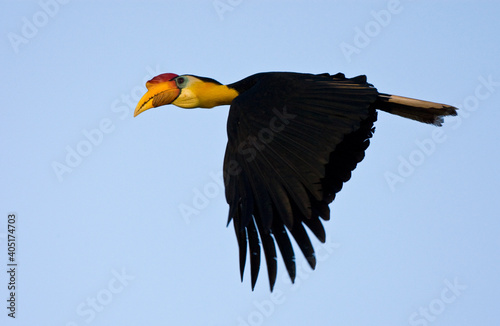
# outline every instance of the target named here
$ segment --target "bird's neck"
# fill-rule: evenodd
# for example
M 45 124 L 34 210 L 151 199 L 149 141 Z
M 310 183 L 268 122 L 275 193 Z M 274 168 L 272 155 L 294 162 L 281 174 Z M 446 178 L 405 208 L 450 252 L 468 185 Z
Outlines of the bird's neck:
M 225 85 L 219 85 L 212 83 L 204 83 L 200 85 L 196 91 L 197 96 L 199 101 L 198 106 L 202 108 L 211 108 L 216 106 L 225 105 L 230 105 L 235 97 L 240 94 L 234 89 Z

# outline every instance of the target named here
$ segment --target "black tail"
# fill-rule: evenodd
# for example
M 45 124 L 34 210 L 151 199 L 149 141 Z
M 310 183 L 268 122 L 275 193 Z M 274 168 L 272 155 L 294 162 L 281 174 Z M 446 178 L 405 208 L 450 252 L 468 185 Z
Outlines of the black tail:
M 433 124 L 437 126 L 442 126 L 444 116 L 455 116 L 457 108 L 449 105 L 414 99 L 405 97 L 380 93 L 377 99 L 373 105 L 375 109 L 381 110 L 393 114 L 425 123 Z

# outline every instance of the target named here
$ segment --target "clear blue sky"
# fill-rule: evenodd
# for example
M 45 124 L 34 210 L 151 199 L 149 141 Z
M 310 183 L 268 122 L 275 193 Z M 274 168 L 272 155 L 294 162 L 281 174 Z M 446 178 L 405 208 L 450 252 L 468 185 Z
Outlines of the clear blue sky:
M 214 326 L 297 325 L 499 325 L 500 253 L 498 122 L 500 118 L 500 21 L 500 5 L 494 1 L 228 1 L 4 1 L 0 15 L 1 82 L 0 159 L 0 325 L 210 325 Z M 151 110 L 134 119 L 132 112 L 147 80 L 160 72 L 191 73 L 229 83 L 262 71 L 343 72 L 349 76 L 364 74 L 382 92 L 457 105 L 461 110 L 458 118 L 448 119 L 440 129 L 380 112 L 374 137 L 365 158 L 331 206 L 332 220 L 326 223 L 327 245 L 314 241 L 319 261 L 313 273 L 297 249 L 298 279 L 292 287 L 280 260 L 278 281 L 272 296 L 263 269 L 254 292 L 250 289 L 249 270 L 240 284 L 237 246 L 232 225 L 225 228 L 228 209 L 219 180 L 227 137 L 225 129 L 228 108 L 185 110 L 172 106 Z M 17 215 L 16 320 L 7 317 L 7 214 Z

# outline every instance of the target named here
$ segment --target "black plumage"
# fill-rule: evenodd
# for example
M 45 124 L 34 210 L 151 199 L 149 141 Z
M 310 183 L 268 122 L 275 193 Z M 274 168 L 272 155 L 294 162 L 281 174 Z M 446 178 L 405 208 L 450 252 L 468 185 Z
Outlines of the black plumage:
M 255 285 L 260 267 L 260 244 L 264 249 L 271 290 L 276 280 L 277 264 L 276 242 L 292 281 L 296 275 L 295 256 L 288 234 L 294 238 L 313 269 L 316 263 L 313 247 L 304 226 L 308 227 L 321 242 L 325 242 L 325 233 L 321 220 L 328 220 L 330 216 L 329 205 L 341 189 L 344 182 L 348 181 L 357 164 L 363 159 L 374 130 L 373 125 L 377 118 L 376 108 L 424 122 L 440 124 L 443 115 L 455 115 L 455 108 L 449 106 L 379 93 L 363 76 L 348 79 L 342 74 L 331 75 L 325 74 L 274 73 L 257 74 L 227 86 L 235 89 L 239 94 L 231 104 L 227 125 L 228 141 L 224 162 L 224 177 L 226 188 L 226 198 L 230 207 L 228 223 L 233 220 L 239 247 L 241 276 L 244 270 L 248 246 L 250 253 L 251 277 L 252 289 Z M 429 103 L 433 104 L 431 112 L 427 107 Z

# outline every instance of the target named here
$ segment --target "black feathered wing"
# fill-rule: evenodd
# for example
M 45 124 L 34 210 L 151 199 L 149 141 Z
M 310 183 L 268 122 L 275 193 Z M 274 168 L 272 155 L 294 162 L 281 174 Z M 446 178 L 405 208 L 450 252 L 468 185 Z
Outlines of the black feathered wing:
M 247 243 L 250 251 L 251 278 L 252 290 L 256 282 L 260 265 L 260 241 L 263 246 L 271 289 L 275 283 L 277 271 L 276 241 L 292 281 L 295 277 L 295 257 L 288 233 L 293 236 L 312 268 L 316 267 L 314 251 L 304 225 L 308 227 L 320 241 L 325 242 L 325 232 L 320 219 L 329 220 L 329 204 L 346 181 L 350 178 L 351 172 L 362 159 L 373 131 L 372 127 L 376 117 L 375 110 L 370 107 L 377 97 L 377 90 L 367 83 L 364 75 L 347 80 L 341 73 L 334 76 L 284 73 L 260 74 L 254 83 L 234 100 L 231 106 L 228 119 L 228 141 L 224 163 L 224 175 L 227 201 L 230 206 L 228 223 L 233 219 L 240 252 L 240 268 L 242 278 L 246 259 Z

